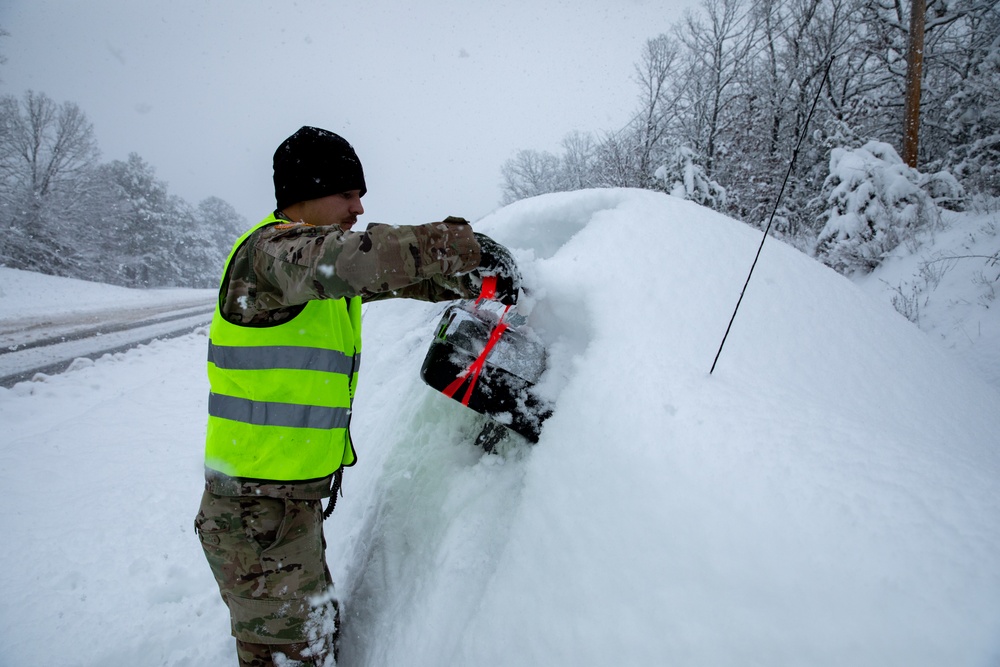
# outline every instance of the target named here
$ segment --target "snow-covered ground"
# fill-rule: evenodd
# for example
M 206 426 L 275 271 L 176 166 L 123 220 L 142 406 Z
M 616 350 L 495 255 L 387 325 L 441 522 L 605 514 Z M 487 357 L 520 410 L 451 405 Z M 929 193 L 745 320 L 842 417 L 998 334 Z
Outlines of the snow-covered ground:
M 475 225 L 513 248 L 532 292 L 519 307 L 549 349 L 549 368 L 540 385 L 557 404 L 537 446 L 516 445 L 489 456 L 471 445 L 482 419 L 422 384 L 417 374 L 442 306 L 395 300 L 366 307 L 365 365 L 353 428 L 360 462 L 345 475 L 344 497 L 327 525 L 328 559 L 346 609 L 341 665 L 714 665 L 991 666 L 1000 662 L 1000 412 L 995 351 L 981 349 L 998 335 L 994 310 L 930 305 L 960 292 L 936 291 L 921 311 L 922 332 L 887 305 L 886 285 L 907 279 L 903 265 L 857 285 L 779 242 L 768 242 L 714 374 L 707 373 L 757 247 L 760 233 L 688 202 L 645 191 L 606 190 L 550 195 L 510 205 Z M 109 357 L 60 375 L 0 391 L 0 484 L 6 492 L 2 519 L 0 664 L 211 666 L 236 665 L 227 615 L 191 526 L 200 496 L 205 401 L 205 330 Z M 71 297 L 56 286 L 23 297 L 58 304 Z M 979 335 L 962 347 L 951 331 L 968 331 L 975 316 Z
M 899 310 L 979 373 L 996 388 L 1000 390 L 1000 261 L 996 256 L 1000 248 L 1000 211 L 989 213 L 944 213 L 942 227 L 925 230 L 910 242 L 898 248 L 870 275 L 858 281 L 866 291 L 896 304 Z
M 192 304 L 210 303 L 216 290 L 208 289 L 170 288 L 142 290 L 47 275 L 0 267 L 0 331 L 6 331 L 17 326 L 45 326 L 50 328 L 68 320 L 100 322 L 99 315 L 103 313 L 118 313 L 124 311 L 153 311 L 168 307 L 172 308 Z

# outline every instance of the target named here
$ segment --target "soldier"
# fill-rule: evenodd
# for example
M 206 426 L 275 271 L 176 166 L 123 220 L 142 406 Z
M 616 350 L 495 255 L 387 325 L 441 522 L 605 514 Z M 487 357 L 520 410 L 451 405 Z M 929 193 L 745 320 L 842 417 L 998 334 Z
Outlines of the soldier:
M 354 232 L 366 189 L 362 165 L 350 144 L 338 135 L 315 127 L 303 127 L 279 145 L 273 160 L 276 210 L 237 241 L 227 262 L 210 331 L 208 369 L 211 390 L 205 456 L 206 486 L 195 528 L 229 611 L 241 667 L 264 667 L 290 660 L 324 667 L 332 664 L 340 620 L 326 559 L 322 522 L 333 511 L 344 467 L 356 463 L 349 427 L 361 353 L 361 303 L 389 297 L 406 297 L 432 301 L 476 297 L 483 277 L 495 274 L 497 299 L 509 304 L 517 300 L 520 278 L 509 252 L 456 217 L 418 226 L 371 225 L 363 232 Z M 320 503 L 330 498 L 326 512 Z

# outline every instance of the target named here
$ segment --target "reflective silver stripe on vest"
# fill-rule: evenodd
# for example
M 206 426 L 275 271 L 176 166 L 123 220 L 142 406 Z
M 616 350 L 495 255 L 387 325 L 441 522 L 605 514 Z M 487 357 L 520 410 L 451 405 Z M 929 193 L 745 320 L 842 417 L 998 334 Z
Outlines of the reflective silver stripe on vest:
M 350 356 L 342 352 L 322 348 L 287 346 L 224 346 L 216 345 L 209 341 L 208 361 L 218 368 L 236 370 L 258 370 L 281 369 L 312 370 L 343 374 L 358 372 L 360 364 L 360 355 Z
M 210 393 L 208 411 L 211 416 L 255 425 L 323 429 L 346 428 L 349 422 L 350 408 L 335 408 L 319 406 L 254 401 L 220 394 Z

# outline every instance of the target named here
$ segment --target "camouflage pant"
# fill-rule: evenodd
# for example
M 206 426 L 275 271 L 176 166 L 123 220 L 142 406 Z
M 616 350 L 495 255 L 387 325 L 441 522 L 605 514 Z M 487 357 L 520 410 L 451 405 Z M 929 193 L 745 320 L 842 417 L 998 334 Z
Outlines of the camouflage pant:
M 195 527 L 223 598 L 230 610 L 233 634 L 241 646 L 265 645 L 300 658 L 310 656 L 316 665 L 323 665 L 331 654 L 339 623 L 337 602 L 332 597 L 332 580 L 325 562 L 325 541 L 322 530 L 322 507 L 320 501 L 241 496 L 219 496 L 205 491 Z M 252 660 L 245 650 L 239 652 L 242 665 L 267 665 L 266 661 Z M 268 648 L 257 652 L 268 655 Z

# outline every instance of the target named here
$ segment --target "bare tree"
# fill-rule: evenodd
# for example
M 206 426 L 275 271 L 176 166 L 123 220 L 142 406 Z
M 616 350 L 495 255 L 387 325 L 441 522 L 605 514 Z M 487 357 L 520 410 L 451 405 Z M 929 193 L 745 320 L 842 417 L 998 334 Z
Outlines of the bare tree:
M 519 150 L 516 155 L 502 166 L 501 170 L 504 181 L 503 186 L 503 204 L 538 195 L 561 190 L 561 171 L 559 158 L 551 153 L 532 150 Z
M 577 190 L 596 186 L 598 181 L 595 173 L 596 145 L 592 135 L 576 131 L 569 134 L 562 141 L 563 152 L 562 159 L 563 184 L 566 190 Z
M 670 83 L 678 59 L 679 47 L 676 41 L 668 35 L 662 34 L 646 42 L 639 62 L 636 66 L 636 80 L 640 87 L 640 109 L 634 120 L 634 131 L 639 152 L 636 157 L 637 183 L 640 187 L 655 188 L 654 172 L 667 151 L 664 143 L 670 128 L 671 115 L 677 111 L 674 101 L 670 96 Z
M 58 105 L 45 94 L 28 91 L 20 101 L 9 95 L 0 100 L 0 173 L 14 180 L 34 196 L 45 197 L 51 194 L 63 184 L 75 182 L 88 170 L 95 166 L 100 155 L 94 136 L 92 125 L 77 105 L 69 102 Z
M 607 134 L 597 147 L 595 159 L 595 169 L 599 187 L 640 187 L 640 181 L 645 178 L 639 170 L 640 140 L 636 133 L 630 127 L 620 132 Z
M 507 167 L 524 194 L 580 187 L 638 187 L 660 189 L 679 182 L 678 169 L 697 166 L 727 197 L 709 197 L 705 202 L 751 224 L 763 226 L 794 148 L 800 146 L 772 231 L 805 251 L 812 251 L 822 226 L 820 194 L 834 149 L 855 150 L 873 141 L 902 146 L 907 46 L 910 33 L 910 5 L 904 0 L 705 0 L 665 35 L 646 41 L 635 68 L 639 99 L 635 114 L 623 127 L 585 145 L 582 161 L 568 145 L 564 157 L 529 152 Z M 1000 4 L 995 0 L 914 0 L 926 2 L 923 83 L 919 108 L 919 158 L 928 173 L 950 169 L 968 190 L 1000 195 Z M 807 135 L 800 136 L 815 99 L 818 103 Z M 691 162 L 672 160 L 678 150 Z M 820 89 L 828 71 L 828 86 Z
M 745 10 L 743 0 L 701 0 L 702 16 L 688 13 L 683 24 L 677 27 L 678 40 L 687 47 L 688 66 L 684 75 L 689 81 L 685 83 L 688 121 L 685 133 L 694 140 L 691 145 L 705 160 L 704 166 L 709 176 L 713 176 L 720 150 L 719 141 L 734 118 L 733 107 L 742 93 L 741 86 L 746 80 L 746 71 L 758 34 L 755 15 Z
M 236 237 L 246 229 L 246 222 L 226 202 L 211 196 L 195 208 L 168 192 L 166 183 L 157 178 L 154 169 L 135 153 L 126 160 L 101 165 L 92 127 L 83 112 L 74 103 L 57 104 L 43 94 L 28 91 L 21 99 L 11 96 L 0 97 L 0 264 L 33 271 L 137 287 L 166 286 L 210 286 L 218 283 L 218 271 Z
M 6 37 L 10 35 L 8 31 L 0 27 L 0 38 Z M 0 55 L 0 65 L 5 64 L 7 59 L 1 52 Z M 0 78 L 0 82 L 2 82 L 2 78 Z
M 74 236 L 69 233 L 73 220 L 81 216 L 85 193 L 96 184 L 91 176 L 99 156 L 91 125 L 79 107 L 71 103 L 57 104 L 44 94 L 28 91 L 20 101 L 11 95 L 0 98 L 0 224 L 4 229 L 0 257 L 16 268 L 29 268 L 55 274 L 72 273 L 81 260 L 74 246 Z

